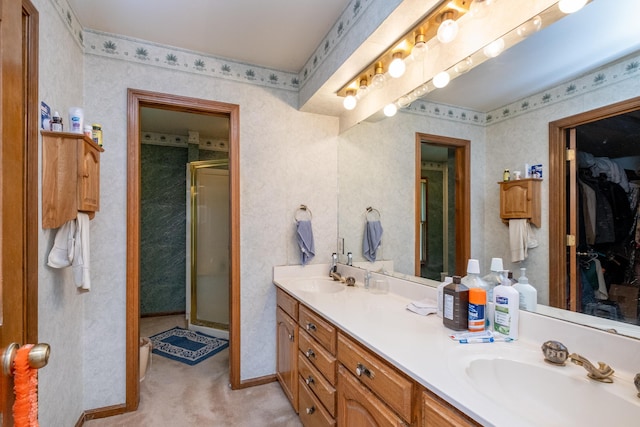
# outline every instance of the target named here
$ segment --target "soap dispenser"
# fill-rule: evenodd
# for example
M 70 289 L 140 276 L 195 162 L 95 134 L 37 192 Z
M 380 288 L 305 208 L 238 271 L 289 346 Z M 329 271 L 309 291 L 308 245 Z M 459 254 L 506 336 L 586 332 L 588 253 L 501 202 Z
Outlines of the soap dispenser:
M 521 272 L 521 276 L 518 278 L 518 282 L 512 286 L 519 292 L 519 308 L 530 311 L 534 311 L 537 306 L 537 292 L 536 288 L 529 283 L 528 279 L 525 274 L 527 268 L 520 268 Z

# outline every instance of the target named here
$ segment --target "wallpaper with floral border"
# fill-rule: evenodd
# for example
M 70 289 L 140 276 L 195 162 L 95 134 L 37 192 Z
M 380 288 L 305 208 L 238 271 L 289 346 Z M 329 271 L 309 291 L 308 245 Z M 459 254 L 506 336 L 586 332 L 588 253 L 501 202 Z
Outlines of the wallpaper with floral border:
M 74 40 L 89 54 L 111 57 L 117 59 L 216 77 L 287 90 L 296 91 L 306 82 L 321 65 L 339 41 L 353 26 L 375 0 L 352 0 L 306 64 L 301 72 L 297 74 L 262 67 L 182 49 L 88 29 L 83 29 L 73 11 L 65 0 L 51 0 L 69 30 L 74 36 Z M 568 82 L 486 113 L 422 100 L 415 101 L 400 112 L 423 115 L 453 121 L 486 126 L 565 100 L 638 75 L 640 70 L 640 53 L 626 58 Z

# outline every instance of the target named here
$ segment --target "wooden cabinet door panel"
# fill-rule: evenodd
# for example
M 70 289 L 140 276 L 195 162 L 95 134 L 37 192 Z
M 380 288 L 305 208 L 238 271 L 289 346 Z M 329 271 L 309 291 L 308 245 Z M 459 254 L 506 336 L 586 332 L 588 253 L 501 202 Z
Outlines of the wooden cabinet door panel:
M 297 354 L 298 342 L 297 323 L 292 319 L 279 307 L 276 314 L 277 328 L 277 357 L 276 376 L 280 383 L 285 394 L 292 404 L 295 411 L 298 412 L 298 383 Z

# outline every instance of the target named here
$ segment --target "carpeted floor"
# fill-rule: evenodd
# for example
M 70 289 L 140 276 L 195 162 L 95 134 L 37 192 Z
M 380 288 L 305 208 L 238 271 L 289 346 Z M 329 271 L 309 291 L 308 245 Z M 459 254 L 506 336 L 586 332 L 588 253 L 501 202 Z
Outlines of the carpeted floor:
M 192 367 L 157 355 L 152 355 L 152 364 L 141 386 L 140 405 L 136 412 L 86 422 L 84 426 L 91 427 L 107 426 L 112 427 L 181 427 L 192 426 L 221 427 L 301 427 L 300 422 L 277 382 L 235 391 L 228 387 L 229 371 L 229 354 L 227 348 L 214 356 Z M 141 324 L 141 335 L 148 336 L 176 326 L 185 327 L 183 316 L 168 316 L 160 318 L 143 318 Z

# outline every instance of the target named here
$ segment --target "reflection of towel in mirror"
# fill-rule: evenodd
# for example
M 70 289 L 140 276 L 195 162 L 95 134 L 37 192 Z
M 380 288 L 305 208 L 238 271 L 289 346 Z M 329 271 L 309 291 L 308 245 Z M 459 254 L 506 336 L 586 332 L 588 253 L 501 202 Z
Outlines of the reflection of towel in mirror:
M 538 246 L 538 242 L 528 220 L 526 219 L 511 219 L 509 222 L 509 234 L 510 242 L 511 262 L 520 262 L 527 258 L 527 250 L 530 248 L 534 248 Z
M 310 259 L 314 257 L 315 253 L 313 234 L 311 225 L 311 221 L 307 220 L 297 221 L 297 240 L 301 253 L 301 259 L 302 265 L 305 265 Z
M 380 221 L 367 221 L 365 227 L 363 243 L 363 253 L 365 258 L 371 262 L 375 262 L 377 254 L 376 253 L 381 243 L 381 238 L 383 231 Z

